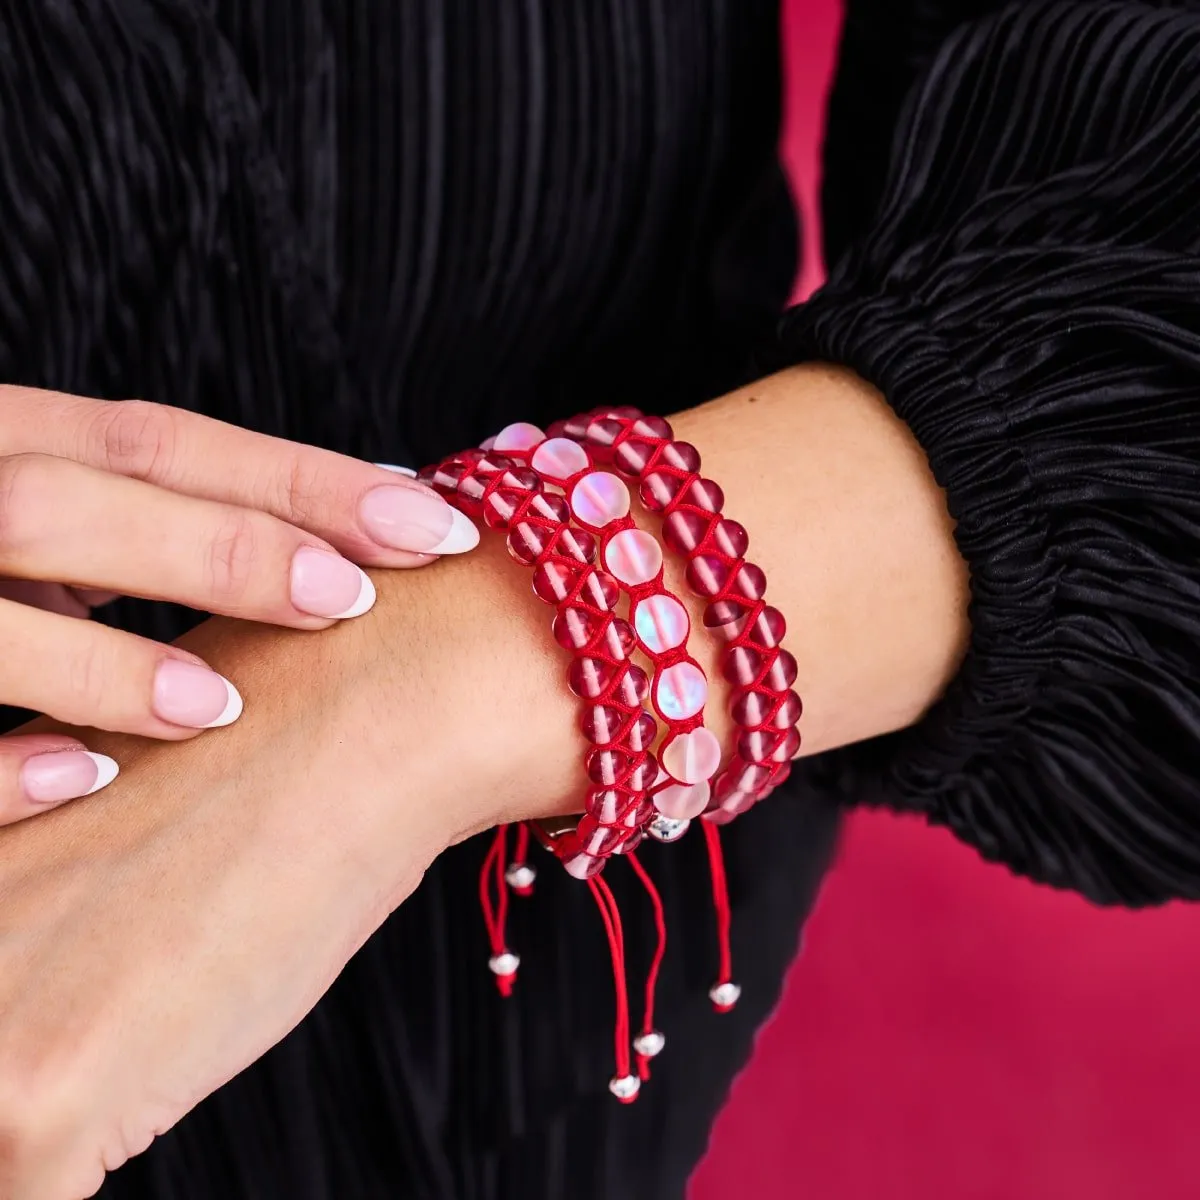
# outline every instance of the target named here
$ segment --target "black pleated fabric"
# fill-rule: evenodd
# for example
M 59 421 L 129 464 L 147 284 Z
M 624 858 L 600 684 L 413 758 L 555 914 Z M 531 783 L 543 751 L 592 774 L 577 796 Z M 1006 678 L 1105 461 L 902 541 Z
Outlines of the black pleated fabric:
M 701 401 L 743 379 L 751 347 L 780 313 L 794 268 L 796 235 L 775 150 L 779 93 L 776 5 L 744 0 L 519 0 L 58 0 L 7 0 L 0 17 L 0 379 L 119 399 L 136 394 L 376 460 L 419 463 L 478 440 L 511 419 L 549 420 L 616 396 L 664 413 Z M 833 841 L 835 806 L 791 795 L 727 838 L 743 1004 L 730 1017 L 716 1017 L 706 996 L 716 968 L 715 927 L 701 843 L 644 856 L 665 894 L 673 937 L 658 1010 L 671 1044 L 639 1104 L 626 1109 L 609 1096 L 614 1011 L 607 946 L 590 895 L 546 860 L 536 899 L 514 906 L 511 939 L 524 957 L 518 994 L 502 1003 L 493 985 L 475 884 L 484 848 L 470 843 L 446 855 L 292 1035 L 107 1182 L 103 1196 L 161 1200 L 503 1200 L 507 1197 L 648 1200 L 678 1196 L 755 1031 L 774 1003 Z M 619 868 L 610 873 L 628 920 L 631 970 L 645 973 L 653 928 L 645 896 Z M 113 619 L 156 636 L 176 635 L 194 616 L 161 606 L 121 604 Z M 769 844 L 782 869 L 758 870 Z
M 522 981 L 511 1001 L 494 995 L 473 885 L 484 849 L 473 842 L 446 854 L 295 1032 L 106 1183 L 107 1200 L 508 1200 L 662 1200 L 681 1196 L 715 1114 L 776 996 L 834 842 L 838 804 L 858 799 L 921 811 L 1012 868 L 1103 901 L 1142 903 L 1200 893 L 1197 830 L 1200 460 L 1197 220 L 1190 206 L 1200 153 L 1200 27 L 1189 6 L 1037 1 L 990 16 L 987 0 L 851 0 L 828 140 L 825 209 L 833 277 L 817 298 L 776 325 L 794 268 L 794 228 L 775 152 L 779 105 L 778 12 L 768 0 L 6 0 L 0 21 L 0 379 L 117 399 L 136 394 L 376 460 L 422 463 L 517 418 L 545 421 L 615 397 L 666 413 L 720 392 L 762 367 L 818 357 L 848 363 L 879 385 L 919 438 L 948 493 L 973 585 L 971 654 L 949 693 L 916 729 L 804 764 L 795 786 L 729 828 L 727 839 L 741 1005 L 726 1018 L 711 1013 L 714 935 L 703 850 L 693 842 L 645 853 L 666 900 L 671 937 L 659 1009 L 669 1048 L 636 1106 L 609 1098 L 612 1003 L 605 944 L 586 890 L 552 869 L 512 917 Z M 651 954 L 645 897 L 616 869 L 635 976 Z M 112 619 L 159 637 L 176 635 L 195 614 L 123 602 Z
M 1200 9 L 1058 2 L 1020 5 L 957 30 L 921 77 L 899 125 L 880 204 L 865 233 L 852 242 L 820 296 L 782 322 L 777 356 L 809 355 L 849 363 L 880 387 L 921 442 L 948 497 L 972 580 L 970 655 L 949 691 L 918 727 L 813 763 L 811 779 L 851 797 L 919 811 L 1021 873 L 1107 903 L 1143 904 L 1200 895 L 1200 220 L 1193 201 L 1200 174 Z

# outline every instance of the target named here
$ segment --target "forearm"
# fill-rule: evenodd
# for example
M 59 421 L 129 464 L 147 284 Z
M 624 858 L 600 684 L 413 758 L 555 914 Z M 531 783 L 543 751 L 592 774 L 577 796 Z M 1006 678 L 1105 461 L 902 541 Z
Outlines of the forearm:
M 107 797 L 91 797 L 89 824 L 142 803 L 158 809 L 166 781 L 233 775 L 250 763 L 295 756 L 321 764 L 298 774 L 329 795 L 327 818 L 342 825 L 360 818 L 374 834 L 402 828 L 409 842 L 424 828 L 429 850 L 498 821 L 578 809 L 580 799 L 578 705 L 563 685 L 565 657 L 547 633 L 547 609 L 532 596 L 528 573 L 511 564 L 498 537 L 485 537 L 479 552 L 424 572 L 378 574 L 379 603 L 371 616 L 313 636 L 211 620 L 183 641 L 238 684 L 247 704 L 238 726 L 168 750 L 89 735 L 90 741 L 121 757 L 124 772 Z M 813 753 L 904 726 L 919 717 L 947 682 L 965 646 L 967 586 L 943 500 L 917 445 L 876 393 L 848 372 L 820 367 L 796 368 L 673 419 L 677 434 L 700 447 L 706 472 L 721 482 L 728 512 L 752 531 L 752 556 L 768 573 L 771 600 L 789 619 L 788 645 L 799 660 L 804 753 Z M 726 687 L 716 668 L 717 642 L 703 633 L 701 601 L 689 600 L 696 629 L 691 643 L 714 684 L 708 720 L 727 742 Z M 677 563 L 667 560 L 677 594 L 688 595 Z

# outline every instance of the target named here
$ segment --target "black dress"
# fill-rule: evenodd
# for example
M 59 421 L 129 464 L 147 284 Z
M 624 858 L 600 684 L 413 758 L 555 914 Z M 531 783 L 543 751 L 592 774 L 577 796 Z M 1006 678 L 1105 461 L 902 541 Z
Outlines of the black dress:
M 812 302 L 780 319 L 795 260 L 793 223 L 775 153 L 780 91 L 776 4 L 758 0 L 9 0 L 0 9 L 0 379 L 113 398 L 140 395 L 376 460 L 417 463 L 475 441 L 514 417 L 544 421 L 604 400 L 671 412 L 784 363 L 817 357 L 847 363 L 878 385 L 915 432 L 948 494 L 972 577 L 972 647 L 958 679 L 918 728 L 802 764 L 793 787 L 732 826 L 727 837 L 741 1006 L 718 1018 L 706 998 L 715 960 L 702 847 L 687 843 L 645 857 L 665 893 L 673 935 L 660 1008 L 670 1046 L 636 1106 L 609 1097 L 612 1005 L 604 943 L 586 892 L 560 872 L 543 871 L 537 900 L 516 907 L 511 940 L 526 952 L 516 996 L 497 1000 L 474 896 L 478 843 L 447 853 L 297 1031 L 108 1182 L 109 1200 L 490 1200 L 678 1197 L 757 1027 L 774 1003 L 833 844 L 839 804 L 861 801 L 920 811 L 1015 870 L 1109 904 L 1200 896 L 1200 268 L 1200 6 L 1067 1 L 998 7 L 982 0 L 853 0 L 832 104 L 825 188 L 831 282 Z M 126 603 L 118 619 L 162 637 L 179 632 L 188 614 Z M 645 963 L 647 922 L 630 918 L 630 963 Z M 629 914 L 644 902 L 617 868 L 609 873 Z

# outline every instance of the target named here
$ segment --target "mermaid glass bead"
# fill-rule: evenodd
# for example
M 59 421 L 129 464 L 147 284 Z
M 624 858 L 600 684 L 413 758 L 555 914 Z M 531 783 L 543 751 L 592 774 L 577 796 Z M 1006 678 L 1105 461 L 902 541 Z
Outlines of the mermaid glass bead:
M 656 677 L 654 694 L 656 707 L 669 720 L 682 721 L 694 716 L 702 710 L 707 700 L 708 689 L 707 680 L 702 670 L 693 662 L 685 661 L 663 669 Z
M 638 601 L 634 608 L 633 623 L 638 639 L 650 654 L 660 654 L 684 644 L 688 636 L 690 622 L 686 611 L 680 602 L 670 595 L 657 594 Z
M 595 471 L 581 477 L 570 491 L 570 507 L 576 518 L 584 525 L 594 529 L 599 529 L 612 522 L 627 516 L 630 510 L 631 500 L 628 488 L 618 476 L 605 471 Z
M 650 582 L 661 572 L 663 565 L 663 556 L 660 544 L 651 534 L 639 529 L 625 529 L 612 536 L 604 549 L 604 566 L 620 582 L 630 587 Z

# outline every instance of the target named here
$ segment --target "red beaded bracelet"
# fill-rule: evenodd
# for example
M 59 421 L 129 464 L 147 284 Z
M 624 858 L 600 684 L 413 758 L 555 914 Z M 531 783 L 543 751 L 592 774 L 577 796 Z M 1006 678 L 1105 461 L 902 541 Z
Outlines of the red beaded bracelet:
M 724 495 L 716 483 L 701 476 L 699 452 L 688 443 L 676 441 L 669 422 L 628 407 L 604 408 L 550 426 L 547 432 L 589 447 L 594 461 L 611 463 L 617 471 L 638 481 L 643 505 L 663 516 L 663 541 L 688 560 L 687 579 L 694 593 L 708 600 L 703 623 L 727 643 L 722 656 L 722 673 L 736 688 L 730 710 L 738 729 L 734 758 L 717 779 L 707 820 L 725 823 L 768 795 L 790 774 L 790 763 L 801 745 L 797 726 L 802 710 L 801 698 L 791 689 L 797 675 L 797 662 L 780 644 L 787 627 L 781 612 L 764 601 L 766 581 L 763 571 L 745 558 L 749 540 L 745 527 L 723 515 Z
M 632 499 L 624 483 L 612 473 L 596 470 L 589 449 L 565 438 L 547 439 L 536 426 L 523 423 L 507 427 L 492 441 L 496 450 L 522 456 L 545 481 L 563 488 L 577 523 L 600 537 L 600 561 L 630 598 L 630 620 L 640 649 L 654 665 L 650 701 L 668 731 L 658 754 L 662 772 L 651 788 L 651 799 L 660 814 L 650 823 L 649 832 L 660 841 L 677 840 L 686 830 L 690 818 L 705 810 L 710 794 L 709 781 L 721 765 L 721 744 L 703 724 L 708 685 L 704 670 L 688 652 L 690 620 L 685 606 L 663 583 L 663 552 L 656 538 L 636 526 L 629 514 Z
M 469 515 L 481 517 L 488 527 L 507 533 L 507 548 L 515 561 L 534 568 L 533 585 L 536 596 L 557 609 L 552 628 L 557 641 L 574 654 L 567 676 L 570 690 L 587 703 L 581 728 L 594 747 L 585 755 L 585 770 L 592 783 L 578 827 L 554 839 L 554 849 L 570 874 L 584 880 L 599 871 L 610 854 L 635 847 L 654 812 L 645 795 L 658 774 L 657 760 L 649 750 L 657 735 L 657 723 L 641 706 L 650 686 L 645 672 L 628 658 L 636 640 L 631 625 L 614 613 L 620 589 L 614 577 L 595 566 L 598 549 L 593 533 L 571 527 L 569 506 L 561 496 L 547 492 L 540 475 L 503 450 L 479 451 L 452 456 L 419 476 Z

